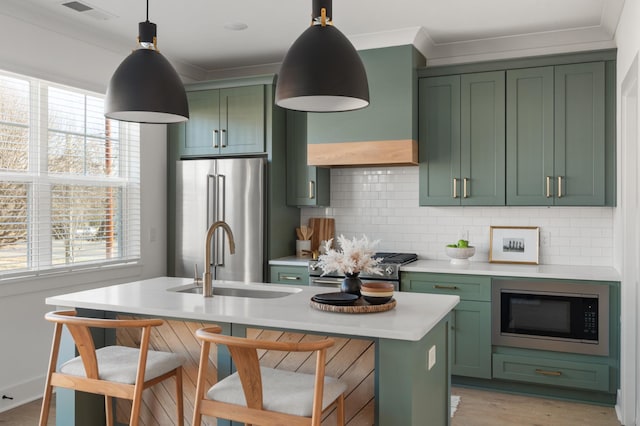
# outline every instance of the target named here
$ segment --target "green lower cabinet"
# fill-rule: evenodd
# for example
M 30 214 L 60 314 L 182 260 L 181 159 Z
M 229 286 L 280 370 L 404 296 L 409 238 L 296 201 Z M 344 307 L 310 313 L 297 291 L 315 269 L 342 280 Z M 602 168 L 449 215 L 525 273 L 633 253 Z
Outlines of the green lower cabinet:
M 452 330 L 451 336 L 452 342 L 452 374 L 469 377 L 485 378 L 490 379 L 492 375 L 491 370 L 492 365 L 491 348 L 491 302 L 461 301 L 453 311 Z
M 456 295 L 460 296 L 461 300 L 452 313 L 450 340 L 451 344 L 451 357 L 452 367 L 451 371 L 452 375 L 491 379 L 491 373 L 491 286 L 491 278 L 486 276 L 460 275 L 404 272 L 401 277 L 401 291 L 424 293 Z
M 493 377 L 496 378 L 516 381 L 597 391 L 609 391 L 610 383 L 609 365 L 568 360 L 544 358 L 540 357 L 502 354 L 496 353 L 493 357 Z
M 286 284 L 291 285 L 309 285 L 309 276 L 307 266 L 277 266 L 270 266 L 270 283 Z

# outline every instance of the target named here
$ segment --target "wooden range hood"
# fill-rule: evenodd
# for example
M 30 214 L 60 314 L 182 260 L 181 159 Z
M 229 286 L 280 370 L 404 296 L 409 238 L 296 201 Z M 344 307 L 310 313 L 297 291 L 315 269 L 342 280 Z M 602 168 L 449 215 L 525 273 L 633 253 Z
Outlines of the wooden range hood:
M 330 166 L 369 166 L 382 165 L 397 166 L 418 165 L 418 144 L 416 140 L 385 140 L 383 141 L 369 141 L 311 144 L 307 145 L 308 153 L 307 161 L 309 165 L 325 167 Z
M 366 70 L 369 82 L 370 102 L 368 107 L 355 111 L 328 113 L 306 113 L 307 164 L 312 166 L 329 167 L 395 166 L 418 165 L 418 89 L 417 68 L 424 66 L 425 59 L 412 44 L 358 51 Z

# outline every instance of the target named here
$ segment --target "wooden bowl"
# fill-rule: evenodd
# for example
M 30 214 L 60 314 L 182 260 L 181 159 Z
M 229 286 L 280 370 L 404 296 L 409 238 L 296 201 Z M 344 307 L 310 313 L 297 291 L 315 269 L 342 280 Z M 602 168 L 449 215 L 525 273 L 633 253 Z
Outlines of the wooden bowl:
M 362 296 L 373 297 L 392 297 L 394 292 L 392 291 L 383 291 L 385 292 L 377 291 L 368 291 L 365 289 L 361 289 L 361 294 Z
M 361 289 L 369 292 L 394 292 L 394 284 L 389 282 L 368 282 L 362 284 Z

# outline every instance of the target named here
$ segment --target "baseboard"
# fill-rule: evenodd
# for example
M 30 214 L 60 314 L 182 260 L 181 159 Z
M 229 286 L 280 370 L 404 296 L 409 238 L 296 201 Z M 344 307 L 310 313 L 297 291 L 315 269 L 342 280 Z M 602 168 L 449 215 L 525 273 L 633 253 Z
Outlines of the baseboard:
M 45 380 L 45 376 L 42 375 L 6 388 L 0 389 L 0 413 L 28 403 L 42 397 Z M 2 399 L 3 395 L 13 399 Z

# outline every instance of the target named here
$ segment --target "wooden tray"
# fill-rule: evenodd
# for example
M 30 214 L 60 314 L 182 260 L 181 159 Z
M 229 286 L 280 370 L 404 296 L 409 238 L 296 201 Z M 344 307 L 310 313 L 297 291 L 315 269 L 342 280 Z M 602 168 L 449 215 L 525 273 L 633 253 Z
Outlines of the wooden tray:
M 332 305 L 319 303 L 312 300 L 310 302 L 311 307 L 315 309 L 328 312 L 347 313 L 372 313 L 389 311 L 396 306 L 396 300 L 392 299 L 387 303 L 376 305 L 372 305 L 360 298 L 352 305 Z

